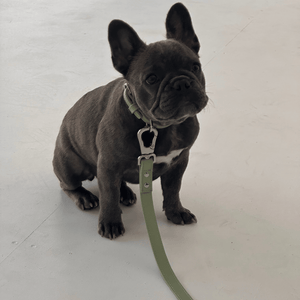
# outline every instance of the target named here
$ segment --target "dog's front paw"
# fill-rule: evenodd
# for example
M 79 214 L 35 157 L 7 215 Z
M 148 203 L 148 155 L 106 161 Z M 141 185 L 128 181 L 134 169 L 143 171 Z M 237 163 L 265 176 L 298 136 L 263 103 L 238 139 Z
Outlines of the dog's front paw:
M 120 201 L 123 205 L 128 206 L 130 206 L 136 203 L 137 199 L 136 194 L 124 183 L 122 183 L 120 191 Z
M 111 240 L 116 238 L 125 233 L 125 229 L 122 222 L 101 222 L 100 220 L 98 227 L 98 233 L 103 237 L 109 238 Z
M 189 211 L 189 210 L 182 207 L 183 208 L 175 210 L 173 209 L 165 210 L 165 212 L 167 219 L 171 221 L 175 224 L 181 225 L 188 224 L 197 223 L 197 221 L 196 216 Z

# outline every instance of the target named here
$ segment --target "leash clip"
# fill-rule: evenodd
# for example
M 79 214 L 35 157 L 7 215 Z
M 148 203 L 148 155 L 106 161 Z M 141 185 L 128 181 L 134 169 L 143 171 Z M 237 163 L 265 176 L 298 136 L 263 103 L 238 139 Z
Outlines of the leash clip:
M 156 156 L 154 153 L 155 146 L 158 133 L 157 129 L 152 126 L 152 122 L 151 121 L 150 125 L 143 128 L 138 131 L 137 135 L 142 155 L 138 157 L 138 165 L 140 165 L 142 159 L 148 159 L 152 158 L 154 163 L 156 162 Z M 143 133 L 144 134 L 149 136 L 145 136 L 144 135 L 145 141 L 144 143 L 143 137 Z M 152 141 L 151 138 L 151 134 L 153 134 Z M 148 143 L 146 145 L 148 146 L 145 146 L 145 142 Z

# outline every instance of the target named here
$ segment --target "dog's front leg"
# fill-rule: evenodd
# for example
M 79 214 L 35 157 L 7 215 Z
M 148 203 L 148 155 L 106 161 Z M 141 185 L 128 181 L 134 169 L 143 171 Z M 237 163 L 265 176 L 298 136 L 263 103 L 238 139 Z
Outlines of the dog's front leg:
M 122 212 L 120 206 L 120 189 L 122 180 L 118 173 L 117 169 L 110 165 L 109 168 L 100 162 L 97 169 L 97 176 L 99 188 L 99 203 L 100 209 L 98 227 L 98 233 L 103 237 L 111 239 L 117 238 L 119 236 L 124 234 L 125 230 L 122 222 L 121 215 Z
M 161 176 L 161 182 L 163 193 L 164 200 L 163 203 L 163 208 L 168 219 L 169 220 L 176 224 L 190 224 L 198 221 L 195 216 L 187 209 L 182 206 L 179 196 L 182 178 L 188 163 L 189 154 L 189 150 L 184 150 L 181 154 L 177 161 L 174 165 L 170 167 L 168 171 Z

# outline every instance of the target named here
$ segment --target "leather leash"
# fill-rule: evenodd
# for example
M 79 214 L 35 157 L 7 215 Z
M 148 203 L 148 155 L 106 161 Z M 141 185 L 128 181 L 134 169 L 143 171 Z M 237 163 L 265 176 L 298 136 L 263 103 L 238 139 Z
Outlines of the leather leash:
M 158 266 L 165 281 L 176 297 L 180 300 L 193 300 L 191 296 L 187 292 L 177 278 L 171 267 L 165 252 L 157 223 L 153 204 L 152 193 L 153 165 L 156 159 L 154 152 L 155 144 L 158 132 L 152 125 L 150 121 L 150 125 L 142 129 L 137 133 L 142 155 L 138 157 L 138 165 L 140 166 L 139 175 L 140 194 L 143 212 L 148 233 L 152 249 Z M 145 132 L 147 134 L 148 131 L 154 133 L 150 147 L 145 147 L 142 136 Z

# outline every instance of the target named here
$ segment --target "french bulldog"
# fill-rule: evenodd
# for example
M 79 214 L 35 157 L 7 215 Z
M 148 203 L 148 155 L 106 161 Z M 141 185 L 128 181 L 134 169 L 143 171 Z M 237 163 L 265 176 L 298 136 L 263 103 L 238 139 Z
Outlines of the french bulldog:
M 111 21 L 108 28 L 108 37 L 113 65 L 123 76 L 84 95 L 67 113 L 63 120 L 56 142 L 53 161 L 54 171 L 64 192 L 71 198 L 80 209 L 87 210 L 99 207 L 98 233 L 103 237 L 113 239 L 123 235 L 125 231 L 122 221 L 120 203 L 129 206 L 136 202 L 136 196 L 126 183 L 138 184 L 139 180 L 139 168 L 136 160 L 141 153 L 137 135 L 138 130 L 145 127 L 147 120 L 158 132 L 155 150 L 156 159 L 153 169 L 153 181 L 160 176 L 163 195 L 163 209 L 168 220 L 176 224 L 190 224 L 197 221 L 195 215 L 182 206 L 179 195 L 183 175 L 188 164 L 189 152 L 199 133 L 199 124 L 196 116 L 206 105 L 208 101 L 205 88 L 205 81 L 198 55 L 200 45 L 192 25 L 190 14 L 183 4 L 177 2 L 169 10 L 166 20 L 166 35 L 167 39 L 146 45 L 131 26 L 120 20 Z M 99 190 L 99 199 L 82 186 L 82 181 L 93 179 L 97 178 Z M 127 97 L 135 109 L 134 115 L 130 106 L 123 97 Z

